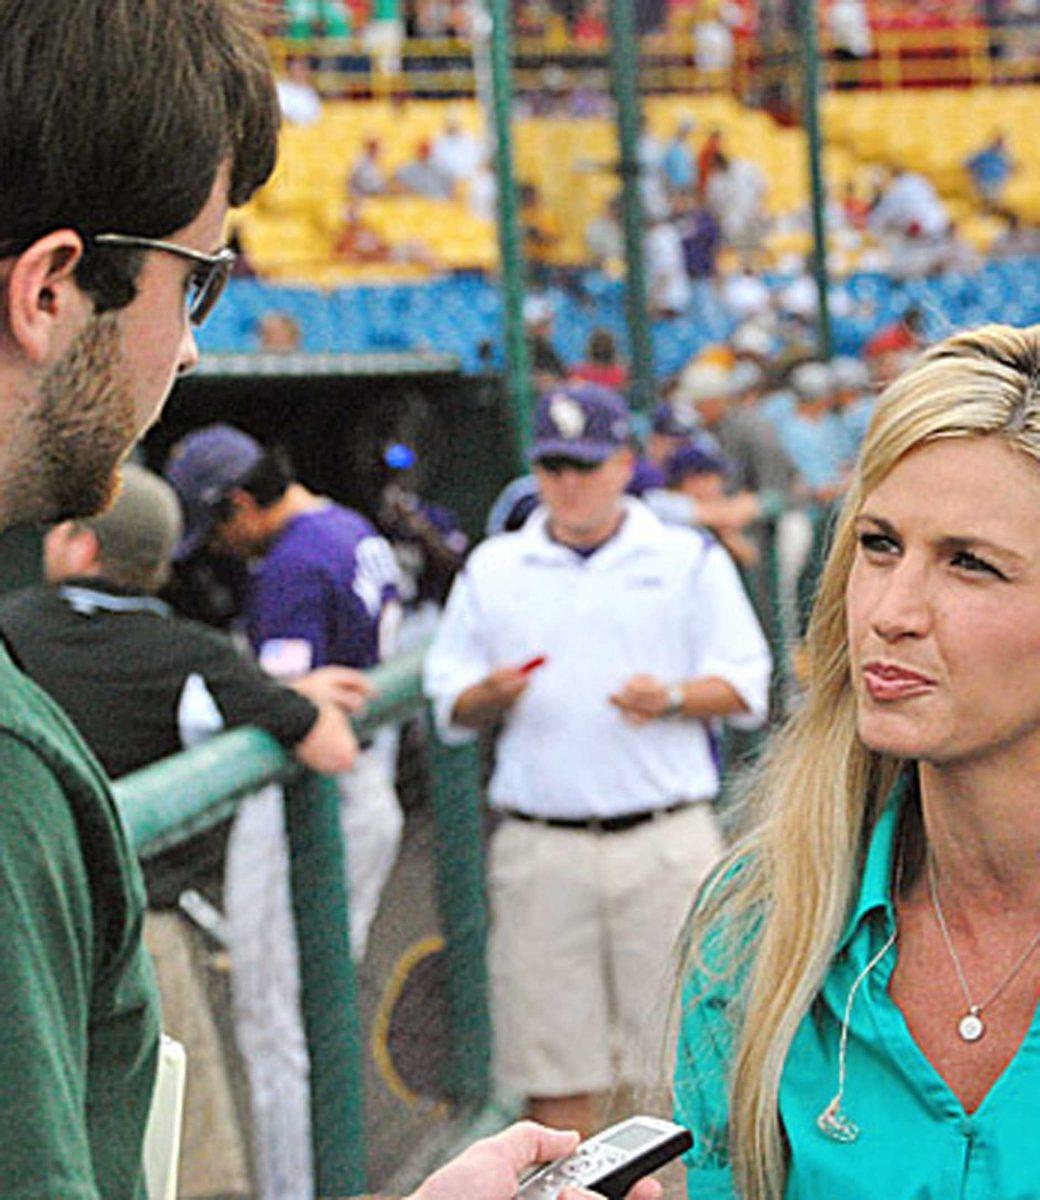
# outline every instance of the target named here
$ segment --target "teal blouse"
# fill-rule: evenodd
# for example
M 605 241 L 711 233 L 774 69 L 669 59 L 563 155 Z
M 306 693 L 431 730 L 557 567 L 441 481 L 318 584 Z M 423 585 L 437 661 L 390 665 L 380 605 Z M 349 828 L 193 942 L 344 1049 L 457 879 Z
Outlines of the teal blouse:
M 899 954 L 896 942 L 884 947 L 895 931 L 891 879 L 901 804 L 898 795 L 885 809 L 872 834 L 858 898 L 821 991 L 796 1032 L 780 1082 L 780 1115 L 790 1152 L 785 1200 L 1033 1200 L 1040 1196 L 1040 1019 L 1036 1013 L 1022 1046 L 975 1113 L 969 1115 L 917 1046 L 887 989 Z M 727 995 L 717 986 L 703 995 L 703 980 L 690 979 L 686 986 L 675 1081 L 677 1120 L 692 1130 L 695 1144 L 686 1159 L 689 1200 L 735 1200 L 736 1193 L 728 1163 L 726 1072 L 731 1053 Z M 821 1131 L 816 1121 L 838 1091 L 839 1048 L 846 1003 L 857 978 L 878 953 L 880 957 L 856 991 L 849 1018 L 846 1080 L 840 1113 L 859 1130 L 853 1141 L 838 1141 Z

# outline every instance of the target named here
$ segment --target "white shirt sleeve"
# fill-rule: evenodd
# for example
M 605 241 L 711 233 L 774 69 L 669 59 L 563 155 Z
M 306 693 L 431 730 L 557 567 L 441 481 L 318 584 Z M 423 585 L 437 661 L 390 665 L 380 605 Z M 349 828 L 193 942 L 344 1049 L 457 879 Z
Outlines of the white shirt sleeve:
M 737 570 L 725 550 L 714 543 L 706 552 L 695 574 L 691 608 L 697 651 L 694 678 L 718 677 L 730 684 L 745 702 L 749 711 L 725 718 L 734 728 L 751 729 L 762 726 L 768 714 L 769 684 L 772 662 L 767 643 Z
M 457 744 L 474 739 L 476 731 L 452 723 L 451 714 L 459 695 L 465 690 L 485 678 L 494 666 L 483 634 L 471 570 L 467 569 L 457 574 L 433 642 L 424 661 L 424 691 L 432 703 L 437 728 L 441 737 L 449 744 Z

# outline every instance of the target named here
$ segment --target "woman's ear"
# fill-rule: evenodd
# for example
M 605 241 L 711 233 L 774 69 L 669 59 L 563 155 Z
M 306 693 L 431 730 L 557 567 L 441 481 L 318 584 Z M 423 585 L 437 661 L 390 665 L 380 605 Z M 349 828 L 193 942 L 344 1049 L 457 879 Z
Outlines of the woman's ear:
M 6 277 L 4 288 L 8 331 L 25 357 L 35 364 L 47 362 L 63 353 L 93 305 L 76 283 L 74 273 L 83 253 L 83 243 L 79 234 L 69 228 L 55 231 L 37 240 L 18 256 Z

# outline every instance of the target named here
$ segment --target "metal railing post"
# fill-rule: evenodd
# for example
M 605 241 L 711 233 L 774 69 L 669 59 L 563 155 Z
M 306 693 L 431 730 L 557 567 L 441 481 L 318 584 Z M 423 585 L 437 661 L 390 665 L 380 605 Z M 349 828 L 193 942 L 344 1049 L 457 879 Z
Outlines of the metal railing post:
M 348 900 L 344 864 L 344 844 L 339 818 L 340 797 L 335 779 L 307 772 L 285 787 L 285 821 L 289 847 L 292 906 L 297 937 L 302 1014 L 310 1063 L 310 1086 L 315 1189 L 318 1200 L 353 1196 L 365 1190 L 366 1174 L 363 1105 L 363 1062 L 354 967 L 350 953 Z
M 454 1103 L 474 1108 L 485 1103 L 490 1095 L 491 1031 L 485 951 L 487 927 L 485 899 L 479 750 L 475 742 L 452 747 L 439 740 L 431 716 L 427 717 L 430 777 L 435 829 L 437 897 L 445 945 L 451 1051 L 445 1088 Z

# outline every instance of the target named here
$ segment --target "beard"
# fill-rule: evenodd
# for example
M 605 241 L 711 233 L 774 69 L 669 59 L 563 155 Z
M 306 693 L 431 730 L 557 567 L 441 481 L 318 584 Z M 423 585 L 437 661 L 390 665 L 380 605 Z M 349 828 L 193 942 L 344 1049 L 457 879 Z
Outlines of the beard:
M 18 468 L 20 493 L 15 505 L 21 521 L 56 521 L 94 515 L 107 509 L 118 489 L 118 468 L 137 434 L 133 399 L 127 385 L 119 380 L 117 372 L 121 359 L 121 337 L 117 314 L 110 312 L 92 318 L 70 347 L 66 355 L 43 376 L 38 387 L 38 400 L 29 431 L 27 458 Z

